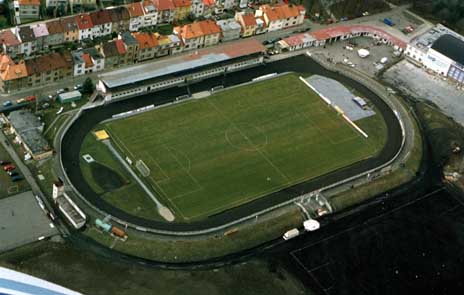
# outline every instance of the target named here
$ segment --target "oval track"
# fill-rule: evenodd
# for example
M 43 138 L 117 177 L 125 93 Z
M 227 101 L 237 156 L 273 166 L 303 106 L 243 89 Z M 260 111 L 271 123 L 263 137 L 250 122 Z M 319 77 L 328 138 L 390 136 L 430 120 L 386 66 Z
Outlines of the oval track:
M 321 75 L 338 80 L 347 86 L 355 89 L 371 101 L 382 115 L 387 125 L 387 143 L 376 157 L 370 158 L 311 180 L 290 187 L 256 200 L 198 221 L 187 223 L 168 223 L 146 219 L 129 214 L 107 203 L 96 194 L 85 181 L 79 166 L 79 153 L 81 145 L 85 137 L 95 125 L 115 114 L 135 109 L 146 105 L 153 104 L 157 105 L 172 101 L 178 96 L 187 94 L 187 88 L 173 88 L 154 93 L 148 94 L 96 108 L 87 110 L 72 124 L 62 140 L 61 153 L 63 166 L 70 180 L 74 186 L 90 203 L 111 215 L 125 221 L 144 227 L 168 231 L 181 232 L 203 230 L 225 224 L 296 197 L 376 167 L 392 159 L 400 148 L 402 140 L 401 128 L 397 118 L 393 112 L 383 100 L 365 86 L 340 74 L 327 70 L 306 56 L 302 55 L 235 73 L 231 73 L 224 77 L 212 78 L 189 86 L 192 93 L 208 90 L 217 85 L 222 85 L 226 87 L 250 81 L 251 79 L 265 74 L 295 71 L 305 77 L 311 74 Z

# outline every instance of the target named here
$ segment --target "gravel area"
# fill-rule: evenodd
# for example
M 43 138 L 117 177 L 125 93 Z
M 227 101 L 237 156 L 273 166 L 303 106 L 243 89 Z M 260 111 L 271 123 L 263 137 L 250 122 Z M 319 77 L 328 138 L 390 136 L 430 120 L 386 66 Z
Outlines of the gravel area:
M 405 60 L 390 68 L 384 75 L 384 79 L 402 91 L 411 96 L 422 100 L 429 101 L 435 104 L 447 115 L 451 117 L 459 123 L 464 126 L 464 91 L 457 89 L 456 85 L 436 75 L 428 73 L 410 62 Z

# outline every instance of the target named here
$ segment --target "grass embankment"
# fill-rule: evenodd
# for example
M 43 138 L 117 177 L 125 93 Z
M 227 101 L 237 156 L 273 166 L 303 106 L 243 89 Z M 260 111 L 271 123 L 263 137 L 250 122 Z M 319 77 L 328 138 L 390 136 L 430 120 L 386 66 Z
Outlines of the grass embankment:
M 124 253 L 148 259 L 159 261 L 176 262 L 199 261 L 234 253 L 238 251 L 254 247 L 265 241 L 279 238 L 289 229 L 302 226 L 303 218 L 299 208 L 294 207 L 290 210 L 279 210 L 268 215 L 254 219 L 237 227 L 229 230 L 230 234 L 226 235 L 219 233 L 215 235 L 197 237 L 167 237 L 130 231 L 127 242 L 117 241 L 108 234 L 98 230 L 93 226 L 87 229 L 84 233 L 103 245 Z

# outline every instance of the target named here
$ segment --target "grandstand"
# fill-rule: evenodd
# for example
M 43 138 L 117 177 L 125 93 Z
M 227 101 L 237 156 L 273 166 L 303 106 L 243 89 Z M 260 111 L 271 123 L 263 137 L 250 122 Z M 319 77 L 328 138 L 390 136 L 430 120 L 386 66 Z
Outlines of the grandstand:
M 255 39 L 247 39 L 242 41 L 209 48 L 201 49 L 192 53 L 168 58 L 162 60 L 149 63 L 145 63 L 99 75 L 99 81 L 97 85 L 97 89 L 100 95 L 103 96 L 106 102 L 123 99 L 142 94 L 198 81 L 212 77 L 262 64 L 265 47 Z

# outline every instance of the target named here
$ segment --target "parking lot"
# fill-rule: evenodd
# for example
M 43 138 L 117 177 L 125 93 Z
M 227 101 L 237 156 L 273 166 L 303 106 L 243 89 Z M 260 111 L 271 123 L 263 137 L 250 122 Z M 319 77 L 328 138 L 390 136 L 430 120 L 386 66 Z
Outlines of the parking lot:
M 27 182 L 24 180 L 13 182 L 10 176 L 3 170 L 3 166 L 0 166 L 0 199 L 29 190 L 30 188 Z M 15 165 L 11 158 L 1 144 L 0 147 L 0 161 L 8 162 L 13 165 Z M 22 174 L 18 172 L 18 175 Z
M 464 96 L 464 90 L 460 90 L 452 83 L 434 74 L 431 74 L 405 60 L 404 60 L 388 70 L 384 75 L 384 79 L 391 84 L 394 85 L 407 94 L 418 99 L 432 102 L 436 105 L 446 114 L 451 117 L 459 123 L 464 126 L 464 105 L 461 100 Z
M 354 38 L 348 41 L 344 41 L 336 42 L 330 45 L 327 45 L 325 49 L 317 50 L 324 54 L 329 58 L 330 58 L 336 63 L 343 63 L 349 65 L 372 76 L 384 67 L 398 60 L 398 57 L 394 57 L 394 48 L 385 44 L 377 45 L 376 40 L 364 37 L 360 37 L 358 38 Z M 358 54 L 358 50 L 363 48 L 369 51 L 370 55 L 362 59 Z M 381 64 L 381 59 L 387 57 L 387 62 Z
M 58 230 L 51 224 L 51 220 L 47 217 L 38 204 L 32 192 L 28 191 L 23 193 L 6 198 L 0 200 L 0 252 L 6 251 L 38 240 L 58 234 Z

